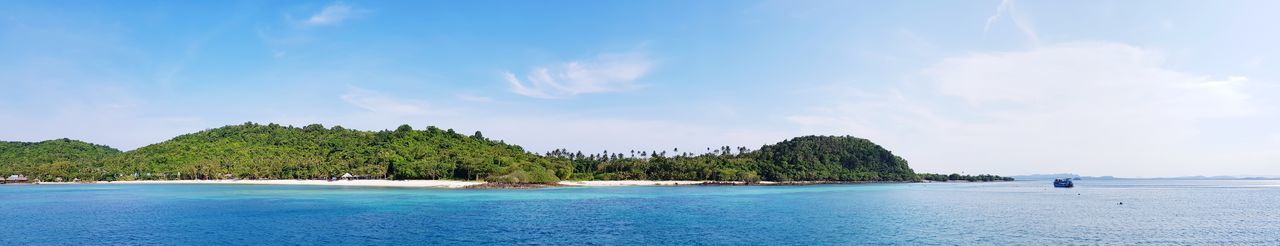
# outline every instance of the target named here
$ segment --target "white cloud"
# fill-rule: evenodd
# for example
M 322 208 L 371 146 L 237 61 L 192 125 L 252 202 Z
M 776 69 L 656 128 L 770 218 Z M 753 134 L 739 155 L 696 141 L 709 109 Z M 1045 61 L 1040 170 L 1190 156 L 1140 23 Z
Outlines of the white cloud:
M 536 98 L 561 98 L 581 94 L 623 91 L 638 88 L 634 81 L 649 73 L 654 64 L 648 57 L 642 54 L 631 53 L 629 54 L 606 54 L 591 60 L 569 62 L 555 66 L 534 68 L 523 80 L 511 72 L 504 72 L 503 76 L 513 93 Z
M 1179 110 L 1181 114 L 1190 114 L 1198 116 L 1242 114 L 1250 110 L 1239 87 L 1248 78 L 1234 77 L 1224 81 L 1214 81 L 1198 76 L 1163 68 L 1164 59 L 1159 53 L 1122 44 L 1094 42 L 1060 44 L 1030 51 L 971 55 L 947 59 L 923 72 L 934 84 L 941 94 L 957 97 L 972 103 L 1008 103 L 1044 109 L 1061 108 L 1112 109 L 1093 113 L 1100 113 L 1122 108 Z
M 68 138 L 106 145 L 123 150 L 128 150 L 166 140 L 175 136 L 199 130 L 207 124 L 203 119 L 197 117 L 170 115 L 157 115 L 145 100 L 137 96 L 130 90 L 117 86 L 92 84 L 73 86 L 51 82 L 44 88 L 18 86 L 23 95 L 7 98 L 14 101 L 0 100 L 0 140 L 33 142 L 59 138 Z
M 1000 4 L 998 5 L 994 14 L 988 18 L 984 26 L 984 34 L 990 31 L 992 25 L 998 21 L 1002 17 L 1007 16 L 1013 23 L 1016 27 L 1021 32 L 1033 43 L 1038 43 L 1039 41 L 1038 36 L 1034 27 L 1029 19 L 1019 13 L 1016 7 L 1016 0 L 1002 0 Z
M 317 26 L 330 25 L 339 23 L 343 21 L 357 16 L 361 11 L 355 9 L 351 6 L 340 2 L 335 2 L 325 7 L 320 11 L 301 22 L 306 25 Z
M 396 115 L 423 115 L 428 112 L 426 103 L 414 100 L 403 100 L 378 92 L 355 87 L 350 87 L 346 93 L 339 97 L 342 101 L 370 112 L 383 114 Z
M 1280 173 L 1280 168 L 1267 168 L 1278 156 L 1257 155 L 1268 149 L 1280 148 L 1273 142 L 1263 142 L 1231 149 L 1219 147 L 1236 143 L 1217 142 L 1204 132 L 1231 130 L 1206 128 L 1205 122 L 1241 122 L 1257 116 L 1260 110 L 1251 102 L 1247 77 L 1212 78 L 1169 69 L 1159 52 L 1117 43 L 1080 42 L 1054 45 L 1019 52 L 981 53 L 949 58 L 923 70 L 919 78 L 902 83 L 892 90 L 882 94 L 844 93 L 825 106 L 809 109 L 808 113 L 789 116 L 788 120 L 810 132 L 866 136 L 884 143 L 910 159 L 914 167 L 925 170 L 979 172 L 972 167 L 990 168 L 1012 174 L 1042 172 L 1082 172 L 1087 174 L 1156 175 Z M 843 93 L 851 90 L 830 90 Z M 1238 156 L 1253 156 L 1243 160 Z

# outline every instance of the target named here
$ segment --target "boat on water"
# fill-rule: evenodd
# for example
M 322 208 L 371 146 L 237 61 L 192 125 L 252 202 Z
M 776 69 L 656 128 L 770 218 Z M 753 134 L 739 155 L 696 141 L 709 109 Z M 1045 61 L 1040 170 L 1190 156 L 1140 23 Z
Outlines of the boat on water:
M 1061 188 L 1070 188 L 1074 186 L 1072 181 L 1071 178 L 1061 179 L 1060 178 L 1054 180 L 1054 187 Z

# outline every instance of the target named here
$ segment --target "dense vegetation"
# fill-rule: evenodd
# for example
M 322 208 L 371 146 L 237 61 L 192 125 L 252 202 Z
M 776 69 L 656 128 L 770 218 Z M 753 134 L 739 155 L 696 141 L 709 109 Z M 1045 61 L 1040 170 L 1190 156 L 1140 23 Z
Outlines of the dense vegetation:
M 1010 177 L 1004 177 L 996 175 L 980 174 L 982 175 L 964 175 L 953 173 L 948 175 L 944 174 L 921 173 L 917 175 L 923 180 L 938 181 L 942 182 L 951 181 L 989 182 L 992 181 L 1014 181 L 1014 178 Z
M 215 178 L 264 179 L 324 179 L 349 173 L 359 177 L 399 179 L 468 179 L 499 178 L 514 182 L 554 182 L 570 176 L 571 168 L 567 162 L 556 163 L 552 160 L 528 153 L 520 147 L 486 139 L 479 133 L 469 136 L 433 127 L 421 131 L 404 124 L 395 130 L 374 132 L 345 129 L 341 127 L 326 128 L 317 124 L 298 128 L 273 124 L 263 125 L 247 123 L 242 125 L 223 127 L 180 136 L 168 141 L 144 147 L 101 161 L 103 169 L 116 171 L 96 174 L 95 179 L 208 179 Z
M 35 179 L 50 180 L 57 178 L 91 180 L 220 179 L 328 179 L 347 173 L 363 178 L 484 180 L 505 183 L 548 183 L 563 180 L 615 180 L 638 179 L 663 180 L 776 181 L 912 181 L 937 177 L 915 174 L 905 160 L 869 140 L 847 136 L 805 136 L 751 150 L 745 147 L 709 149 L 700 154 L 678 151 L 639 151 L 587 154 L 560 149 L 541 154 L 530 153 L 519 146 L 485 138 L 480 132 L 466 135 L 433 127 L 418 131 L 407 125 L 391 130 L 373 132 L 346 129 L 337 126 L 329 128 L 316 124 L 300 127 L 247 123 L 192 133 L 123 153 L 109 147 L 64 139 L 34 143 L 0 142 L 0 171 L 28 175 Z M 1004 180 L 997 176 L 979 175 L 975 180 Z
M 0 174 L 7 176 L 11 174 L 25 174 L 33 179 L 54 180 L 59 177 L 73 178 L 82 174 L 98 172 L 92 165 L 107 157 L 121 154 L 119 150 L 107 146 L 66 139 L 58 139 L 33 143 L 15 142 L 0 142 Z
M 701 154 L 681 153 L 669 157 L 666 151 L 633 151 L 628 154 L 619 153 L 594 155 L 572 154 L 563 150 L 557 150 L 544 155 L 554 159 L 568 160 L 573 163 L 575 177 L 582 179 L 613 180 L 634 179 L 671 180 L 768 181 L 906 181 L 917 180 L 915 174 L 907 165 L 906 161 L 868 140 L 847 136 L 806 136 L 788 140 L 753 151 L 745 147 L 733 148 L 726 146 Z

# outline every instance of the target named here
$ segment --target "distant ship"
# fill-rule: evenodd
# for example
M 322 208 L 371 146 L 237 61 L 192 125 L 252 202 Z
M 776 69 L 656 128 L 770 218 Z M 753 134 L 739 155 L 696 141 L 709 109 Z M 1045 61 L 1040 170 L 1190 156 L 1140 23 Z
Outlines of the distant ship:
M 1073 183 L 1070 178 L 1063 179 L 1059 178 L 1054 180 L 1054 187 L 1063 188 L 1070 188 L 1074 186 Z

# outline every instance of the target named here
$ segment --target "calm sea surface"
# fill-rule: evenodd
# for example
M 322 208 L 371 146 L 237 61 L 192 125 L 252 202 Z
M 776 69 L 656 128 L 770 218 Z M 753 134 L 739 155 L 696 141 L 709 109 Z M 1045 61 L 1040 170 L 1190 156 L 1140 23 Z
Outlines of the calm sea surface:
M 1259 244 L 1280 245 L 1280 181 L 1081 181 L 1072 189 L 1052 189 L 1050 180 L 989 183 L 838 185 L 757 187 L 647 187 L 559 188 L 532 190 L 465 190 L 244 185 L 0 185 L 0 241 L 10 245 L 229 244 L 595 244 L 619 245 L 724 244 L 806 245 L 857 244 Z

